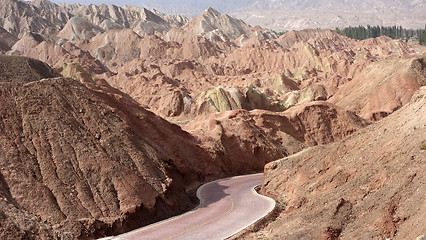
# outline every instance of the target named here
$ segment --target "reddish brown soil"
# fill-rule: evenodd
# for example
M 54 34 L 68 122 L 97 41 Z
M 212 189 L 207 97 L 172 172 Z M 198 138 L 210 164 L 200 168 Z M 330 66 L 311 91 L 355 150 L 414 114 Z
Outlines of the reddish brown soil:
M 24 57 L 10 57 L 0 54 L 0 82 L 4 82 L 21 83 L 30 82 L 38 80 L 45 78 L 52 78 L 61 76 L 57 72 L 53 70 L 45 63 L 32 59 Z
M 330 100 L 332 102 L 346 109 L 350 109 L 360 115 L 361 117 L 375 121 L 379 120 L 398 109 L 409 101 L 416 90 L 421 86 L 426 85 L 426 55 L 422 57 L 414 57 L 402 59 L 380 61 L 369 65 L 356 77 L 351 81 L 340 88 Z
M 0 108 L 0 153 L 1 193 L 3 197 L 1 201 L 2 231 L 2 238 L 15 235 L 19 238 L 47 239 L 56 234 L 72 239 L 116 234 L 190 209 L 194 204 L 189 198 L 190 185 L 204 182 L 206 178 L 215 178 L 223 175 L 217 170 L 206 152 L 198 146 L 197 141 L 178 127 L 152 114 L 126 98 L 117 91 L 108 91 L 108 87 L 89 86 L 92 90 L 73 79 L 60 78 L 38 79 L 50 76 L 38 74 L 39 67 L 52 70 L 42 63 L 32 59 L 4 56 L 2 60 L 7 60 L 10 69 L 22 69 L 16 79 L 28 79 L 1 83 L 0 97 L 2 104 Z M 36 68 L 28 67 L 28 62 L 32 63 Z
M 421 149 L 426 142 L 426 88 L 422 87 L 413 97 L 409 103 L 388 117 L 357 132 L 350 136 L 329 145 L 313 147 L 292 156 L 267 164 L 265 168 L 265 177 L 261 192 L 276 199 L 282 211 L 280 215 L 263 229 L 244 237 L 244 239 L 383 239 L 413 239 L 425 233 L 426 207 L 424 198 L 426 175 L 424 169 L 426 162 L 426 151 Z
M 293 154 L 300 151 L 308 145 L 327 144 L 353 133 L 359 129 L 365 127 L 368 123 L 354 114 L 337 107 L 331 103 L 323 102 L 311 102 L 290 109 L 282 113 L 275 113 L 267 111 L 257 110 L 251 111 L 241 110 L 227 111 L 198 118 L 184 125 L 183 129 L 195 136 L 202 143 L 202 147 L 209 150 L 217 159 L 223 159 L 221 169 L 227 172 L 234 169 L 242 173 L 254 170 L 261 170 L 265 164 L 279 158 Z

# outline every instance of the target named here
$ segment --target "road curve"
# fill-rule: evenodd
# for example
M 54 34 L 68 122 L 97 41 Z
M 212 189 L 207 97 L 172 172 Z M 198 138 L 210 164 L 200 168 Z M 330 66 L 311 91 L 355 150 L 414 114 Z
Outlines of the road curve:
M 156 240 L 189 240 L 194 239 L 215 240 L 228 238 L 252 224 L 272 211 L 275 206 L 275 201 L 271 199 L 256 193 L 254 187 L 262 183 L 263 178 L 263 174 L 258 174 L 240 176 L 217 180 L 203 185 L 197 190 L 197 195 L 200 200 L 200 205 L 195 209 L 182 215 L 165 220 L 112 238 L 116 240 Z

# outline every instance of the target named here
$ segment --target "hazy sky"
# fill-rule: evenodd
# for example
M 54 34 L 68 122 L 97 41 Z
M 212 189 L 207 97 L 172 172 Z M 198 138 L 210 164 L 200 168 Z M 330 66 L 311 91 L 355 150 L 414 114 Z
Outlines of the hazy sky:
M 112 0 L 51 0 L 51 2 L 58 3 L 79 3 L 83 5 L 96 4 L 94 5 L 106 4 L 108 5 L 113 4 L 118 6 L 129 5 L 138 5 L 143 1 L 137 0 L 126 0 L 122 1 Z
M 57 3 L 79 3 L 83 5 L 94 4 L 96 5 L 105 4 L 109 5 L 112 4 L 119 6 L 128 5 L 133 5 L 141 7 L 154 8 L 168 12 L 179 13 L 183 14 L 194 11 L 194 13 L 198 11 L 200 12 L 208 7 L 212 7 L 223 13 L 252 4 L 256 0 L 124 0 L 120 1 L 114 0 L 51 0 L 52 2 Z

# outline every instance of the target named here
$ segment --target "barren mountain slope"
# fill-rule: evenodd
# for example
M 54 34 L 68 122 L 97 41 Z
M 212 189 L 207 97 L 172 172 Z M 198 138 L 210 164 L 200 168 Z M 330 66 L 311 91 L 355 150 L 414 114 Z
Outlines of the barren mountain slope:
M 167 32 L 172 27 L 179 27 L 185 24 L 189 19 L 182 15 L 169 15 L 158 12 L 151 11 L 145 8 L 139 8 L 135 6 L 128 6 L 118 7 L 114 5 L 95 5 L 91 4 L 87 5 L 73 4 L 60 4 L 59 6 L 69 12 L 73 15 L 83 17 L 96 25 L 102 27 L 106 30 L 118 28 L 130 28 L 136 31 L 141 30 L 150 35 L 156 31 L 162 33 Z
M 64 42 L 56 43 L 49 41 L 45 41 L 37 34 L 31 33 L 27 33 L 17 42 L 12 47 L 12 51 L 7 52 L 6 54 L 22 56 L 30 56 L 53 66 L 60 65 L 64 62 L 67 63 L 78 63 L 88 72 L 93 75 L 97 75 L 110 72 L 100 61 L 95 58 L 88 52 L 83 50 L 71 42 Z
M 62 78 L 38 79 L 50 76 L 31 74 L 47 67 L 42 63 L 27 59 L 12 57 L 1 57 L 2 75 L 5 61 L 10 73 L 28 72 L 17 76 L 20 81 L 10 80 L 10 76 L 1 83 L 0 132 L 0 166 L 2 194 L 1 215 L 7 225 L 2 225 L 1 234 L 5 237 L 11 234 L 33 238 L 50 239 L 49 234 L 59 234 L 74 239 L 122 232 L 186 210 L 193 206 L 186 191 L 207 179 L 225 175 L 217 170 L 218 164 L 213 164 L 209 155 L 200 148 L 196 140 L 178 127 L 150 113 L 111 89 L 106 91 L 94 85 L 88 85 L 91 89 L 72 79 Z M 25 220 L 32 224 L 24 224 Z
M 183 128 L 201 141 L 201 146 L 224 159 L 223 163 L 232 166 L 232 169 L 239 169 L 243 172 L 252 169 L 261 169 L 265 164 L 278 158 L 296 153 L 309 146 L 334 142 L 366 126 L 368 123 L 354 114 L 346 111 L 330 103 L 320 101 L 303 104 L 280 113 L 258 110 L 249 111 L 243 110 L 226 111 L 197 118 L 184 125 Z M 226 169 L 226 165 L 221 168 Z
M 89 40 L 98 34 L 104 32 L 104 30 L 100 27 L 94 24 L 88 20 L 84 18 L 80 17 L 72 17 L 65 25 L 61 31 L 57 34 L 57 38 L 58 37 L 71 40 Z
M 386 118 L 359 131 L 350 136 L 329 145 L 312 147 L 295 155 L 265 165 L 265 177 L 261 192 L 276 199 L 281 210 L 280 214 L 263 229 L 242 238 L 314 239 L 413 239 L 425 233 L 426 207 L 424 196 L 426 191 L 426 174 L 424 170 L 426 163 L 426 152 L 424 148 L 426 141 L 426 88 L 422 87 L 414 95 L 409 103 Z
M 242 47 L 230 47 L 223 49 L 217 43 L 213 43 L 206 39 L 202 41 L 176 43 L 167 41 L 155 36 L 140 38 L 126 29 L 119 32 L 110 32 L 96 36 L 86 49 L 100 57 L 111 70 L 117 71 L 117 75 L 106 78 L 111 84 L 132 96 L 144 106 L 149 106 L 151 110 L 165 117 L 174 117 L 179 116 L 174 109 L 167 109 L 168 105 L 163 105 L 164 101 L 172 96 L 185 99 L 186 109 L 194 108 L 219 86 L 237 89 L 244 95 L 246 87 L 254 87 L 269 97 L 272 101 L 281 101 L 296 104 L 304 102 L 300 96 L 311 91 L 305 88 L 318 85 L 317 89 L 324 87 L 325 91 L 323 100 L 331 96 L 345 83 L 351 80 L 373 61 L 399 56 L 404 56 L 414 52 L 404 43 L 395 41 L 384 37 L 372 40 L 360 41 L 352 40 L 329 31 L 306 31 L 286 34 L 277 41 L 284 46 L 279 45 L 274 41 L 262 40 L 263 45 L 246 45 Z M 290 90 L 283 85 L 290 81 L 302 91 L 289 94 Z M 189 112 L 183 112 L 182 118 L 189 117 L 184 115 Z M 117 63 L 125 61 L 122 67 Z M 162 88 L 156 87 L 162 82 Z M 307 98 L 315 99 L 314 95 Z M 182 100 L 174 99 L 175 103 Z M 104 39 L 109 43 L 104 45 Z M 175 91 L 181 92 L 176 96 Z M 170 112 L 174 115 L 163 114 Z M 125 50 L 126 54 L 118 50 Z M 294 86 L 291 90 L 297 90 Z
M 112 5 L 102 5 L 98 6 L 90 4 L 85 6 L 77 4 L 62 4 L 58 5 L 47 0 L 36 0 L 27 2 L 18 0 L 5 0 L 0 3 L 0 27 L 2 27 L 16 37 L 22 37 L 25 33 L 30 32 L 38 33 L 47 38 L 53 38 L 66 24 L 72 17 L 80 17 L 85 19 L 96 26 L 105 30 L 125 28 L 131 28 L 142 35 L 157 32 L 165 33 L 172 27 L 180 27 L 188 21 L 187 17 L 176 15 L 156 14 L 144 8 L 140 8 L 132 6 L 124 6 L 123 8 Z
M 265 29 L 249 26 L 242 21 L 220 13 L 210 8 L 180 28 L 173 21 L 181 22 L 178 16 L 172 16 L 131 7 L 63 5 L 57 5 L 44 0 L 30 3 L 33 8 L 43 9 L 41 16 L 47 16 L 50 11 L 55 16 L 58 10 L 72 12 L 78 17 L 72 17 L 58 35 L 61 39 L 55 42 L 48 40 L 44 41 L 33 33 L 26 33 L 12 48 L 7 54 L 31 56 L 53 65 L 76 62 L 96 78 L 103 79 L 135 99 L 143 106 L 164 117 L 184 120 L 218 111 L 210 107 L 206 110 L 203 105 L 209 104 L 210 94 L 221 85 L 224 89 L 237 89 L 238 95 L 249 99 L 248 88 L 264 99 L 264 104 L 250 106 L 250 101 L 237 107 L 249 110 L 256 108 L 277 111 L 281 111 L 291 106 L 314 100 L 325 100 L 334 95 L 340 87 L 351 80 L 373 61 L 413 54 L 414 50 L 405 43 L 384 37 L 362 41 L 353 40 L 339 35 L 329 30 L 311 30 L 286 33 L 275 42 L 275 36 Z M 137 16 L 142 16 L 144 24 L 149 22 L 170 28 L 166 34 L 147 32 L 141 35 L 135 23 Z M 103 28 L 103 23 L 109 19 L 109 27 Z M 219 110 L 238 109 L 234 107 Z M 293 85 L 289 89 L 286 84 Z
M 403 57 L 414 53 L 414 49 L 402 41 L 396 41 L 386 37 L 357 41 L 339 35 L 329 30 L 310 30 L 286 33 L 275 41 L 274 36 L 264 29 L 249 26 L 243 22 L 209 8 L 198 17 L 194 18 L 181 28 L 172 28 L 167 34 L 145 35 L 138 34 L 135 28 L 112 28 L 105 31 L 98 26 L 101 20 L 97 18 L 90 18 L 91 14 L 99 14 L 101 18 L 114 18 L 117 22 L 125 16 L 132 19 L 139 14 L 136 8 L 125 8 L 132 12 L 128 13 L 122 8 L 99 6 L 60 5 L 68 10 L 81 13 L 85 9 L 90 13 L 87 18 L 79 17 L 72 17 L 58 35 L 64 38 L 56 42 L 44 40 L 33 33 L 25 34 L 12 48 L 7 54 L 31 56 L 60 68 L 61 62 L 70 63 L 76 62 L 95 78 L 105 80 L 160 116 L 180 120 L 188 120 L 200 115 L 235 109 L 262 109 L 276 111 L 282 111 L 291 106 L 314 100 L 325 100 L 336 94 L 339 88 L 354 79 L 368 66 L 373 62 L 396 57 Z M 172 16 L 144 12 L 148 20 L 172 24 L 164 19 Z M 47 9 L 56 9 L 57 6 L 46 1 L 32 4 L 43 6 Z M 212 95 L 216 96 L 219 103 L 230 103 L 226 108 L 219 107 L 212 101 Z M 375 72 L 365 71 L 363 78 L 374 77 Z M 224 89 L 226 93 L 216 94 L 219 88 Z M 414 75 L 413 81 L 422 82 Z M 403 74 L 399 68 L 396 76 Z M 395 107 L 387 111 L 394 111 Z
M 213 8 L 208 8 L 202 12 L 200 16 L 191 19 L 188 23 L 183 26 L 182 30 L 196 36 L 201 36 L 205 37 L 211 41 L 233 41 L 238 38 L 240 38 L 243 34 L 245 38 L 249 38 L 256 35 L 263 35 L 267 39 L 272 39 L 276 38 L 275 34 L 274 34 L 268 30 L 259 28 L 255 28 L 248 25 L 241 20 L 233 18 L 225 14 L 221 14 Z
M 354 111 L 365 119 L 378 120 L 388 115 L 408 102 L 415 91 L 421 86 L 426 85 L 426 56 L 421 57 L 413 57 L 400 59 L 386 60 L 373 63 L 369 65 L 358 75 L 351 81 L 342 86 L 329 101 L 334 103 L 346 109 Z
M 35 81 L 46 78 L 53 78 L 61 76 L 52 69 L 45 63 L 41 62 L 37 60 L 25 57 L 12 57 L 0 54 L 0 82 L 23 83 Z

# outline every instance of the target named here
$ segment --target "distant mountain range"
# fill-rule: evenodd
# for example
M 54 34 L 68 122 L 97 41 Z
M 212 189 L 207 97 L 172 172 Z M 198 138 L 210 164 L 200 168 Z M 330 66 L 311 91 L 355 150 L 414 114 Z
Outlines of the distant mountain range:
M 238 9 L 231 12 L 232 16 L 245 20 L 247 23 L 259 25 L 276 30 L 283 30 L 313 28 L 329 28 L 364 25 L 381 25 L 385 26 L 398 25 L 408 28 L 423 28 L 426 23 L 426 2 L 423 0 L 408 0 L 404 1 L 398 0 L 330 0 L 258 0 L 249 6 Z
M 228 14 L 236 18 L 242 19 L 247 23 L 253 25 L 257 25 L 279 31 L 286 30 L 297 30 L 309 28 L 320 28 L 324 29 L 331 28 L 364 25 L 380 25 L 387 26 L 400 25 L 406 28 L 423 28 L 426 23 L 426 0 L 310 0 L 207 0 L 203 1 L 191 0 L 134 0 L 120 1 L 118 4 L 108 0 L 92 0 L 91 3 L 96 4 L 104 3 L 109 4 L 115 4 L 119 6 L 128 5 L 135 5 L 149 9 L 154 9 L 169 14 L 180 15 L 184 15 L 189 18 L 200 15 L 203 10 L 212 7 L 220 12 Z M 55 3 L 72 2 L 84 2 L 84 0 L 56 0 Z
M 426 2 L 422 0 L 338 0 L 251 0 L 236 1 L 234 0 L 222 1 L 181 1 L 162 0 L 149 3 L 144 3 L 143 6 L 147 8 L 154 8 L 167 13 L 174 14 L 181 14 L 191 17 L 199 15 L 202 10 L 208 7 L 213 7 L 221 12 L 227 13 L 234 17 L 241 19 L 252 25 L 258 25 L 276 30 L 297 30 L 309 28 L 331 28 L 364 25 L 381 25 L 386 26 L 401 25 L 407 28 L 423 28 L 426 23 Z
M 155 0 L 157 1 L 149 0 L 140 1 L 142 7 L 145 7 L 150 9 L 153 8 L 157 9 L 157 10 L 171 14 L 182 14 L 188 17 L 194 17 L 199 15 L 204 10 L 210 7 L 212 7 L 220 12 L 224 13 L 228 13 L 233 11 L 237 9 L 243 8 L 249 6 L 255 2 L 255 0 L 241 0 L 237 1 L 233 0 L 206 0 L 202 1 L 192 0 L 188 0 L 184 1 L 180 0 L 177 1 L 173 0 Z

